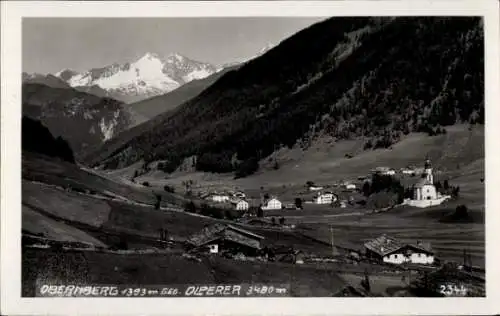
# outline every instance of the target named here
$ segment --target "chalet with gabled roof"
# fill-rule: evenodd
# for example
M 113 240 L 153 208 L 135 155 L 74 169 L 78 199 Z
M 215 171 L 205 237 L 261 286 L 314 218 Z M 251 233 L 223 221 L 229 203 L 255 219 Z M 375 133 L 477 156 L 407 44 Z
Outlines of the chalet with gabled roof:
M 372 259 L 379 260 L 386 263 L 400 264 L 404 263 L 425 264 L 432 264 L 434 261 L 434 253 L 428 243 L 418 242 L 415 244 L 404 243 L 396 239 L 385 235 L 379 237 L 369 241 L 364 244 L 366 256 Z
M 200 232 L 191 236 L 186 242 L 187 249 L 209 253 L 229 253 L 234 254 L 241 253 L 248 256 L 256 255 L 262 248 L 261 243 L 264 237 L 233 225 L 217 223 L 206 227 Z

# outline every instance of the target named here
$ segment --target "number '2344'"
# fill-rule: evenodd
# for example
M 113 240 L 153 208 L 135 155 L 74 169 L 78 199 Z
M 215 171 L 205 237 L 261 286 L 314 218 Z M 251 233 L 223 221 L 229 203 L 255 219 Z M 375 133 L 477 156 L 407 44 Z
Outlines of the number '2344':
M 439 292 L 444 295 L 447 296 L 466 296 L 467 294 L 467 290 L 463 284 L 459 285 L 453 284 L 441 284 L 439 287 Z

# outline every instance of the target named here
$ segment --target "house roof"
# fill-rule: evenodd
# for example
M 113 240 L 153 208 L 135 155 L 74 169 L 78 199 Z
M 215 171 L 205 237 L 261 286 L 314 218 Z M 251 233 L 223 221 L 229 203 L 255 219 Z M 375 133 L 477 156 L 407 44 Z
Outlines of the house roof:
M 408 244 L 409 247 L 415 248 L 424 252 L 430 253 L 433 254 L 434 252 L 432 249 L 431 244 L 427 242 L 417 242 L 419 243 L 412 244 Z
M 388 236 L 384 234 L 381 236 L 365 243 L 365 248 L 366 248 L 382 256 L 384 256 L 405 246 L 404 244 L 394 238 Z
M 250 246 L 258 248 L 255 243 L 256 239 L 260 240 L 264 239 L 264 237 L 251 232 L 241 228 L 232 225 L 217 223 L 216 224 L 208 226 L 204 228 L 198 233 L 191 236 L 186 242 L 197 247 L 204 245 L 211 242 L 222 238 L 230 240 Z
M 366 248 L 382 256 L 384 256 L 392 253 L 403 248 L 407 248 L 407 247 L 427 253 L 433 254 L 433 252 L 430 243 L 425 243 L 421 242 L 415 243 L 404 243 L 392 237 L 390 237 L 384 234 L 384 235 L 365 243 L 365 248 Z
M 230 203 L 235 205 L 241 202 L 244 202 L 248 204 L 248 202 L 242 199 L 231 199 Z
M 277 201 L 281 203 L 276 197 L 271 197 L 271 198 L 264 200 L 264 204 L 268 204 L 269 202 L 273 200 Z
M 242 228 L 241 228 L 228 224 L 227 227 L 240 233 L 248 235 L 258 239 L 264 239 L 266 238 L 262 236 L 249 231 Z

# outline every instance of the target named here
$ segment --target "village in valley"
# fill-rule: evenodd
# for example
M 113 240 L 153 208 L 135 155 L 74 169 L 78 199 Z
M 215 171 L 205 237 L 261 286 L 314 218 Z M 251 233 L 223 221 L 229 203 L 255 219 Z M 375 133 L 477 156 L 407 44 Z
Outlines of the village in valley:
M 165 296 L 231 296 L 234 292 L 243 296 L 337 297 L 485 297 L 485 164 L 483 26 L 481 18 L 397 17 L 334 17 L 316 19 L 261 53 L 243 62 L 219 67 L 174 54 L 164 58 L 148 52 L 136 61 L 77 73 L 68 69 L 51 75 L 23 74 L 22 169 L 22 296 L 37 297 L 40 284 L 104 284 L 172 287 Z M 163 33 L 170 34 L 174 22 L 165 17 Z M 35 24 L 23 29 L 54 35 Z M 250 286 L 245 295 L 238 291 L 243 285 Z M 206 52 L 200 45 L 193 53 Z M 82 30 L 94 25 L 82 22 Z M 237 43 L 225 43 L 228 50 Z M 217 23 L 230 23 L 221 17 Z
M 424 237 L 401 240 L 387 233 L 372 233 L 370 237 L 353 243 L 335 237 L 340 230 L 329 223 L 329 240 L 322 244 L 328 248 L 316 251 L 299 243 L 284 244 L 274 238 L 268 239 L 264 233 L 279 232 L 302 235 L 301 225 L 311 216 L 322 217 L 335 223 L 337 219 L 344 218 L 354 221 L 383 213 L 391 214 L 402 208 L 410 212 L 440 206 L 459 198 L 459 188 L 446 180 L 436 179 L 431 159 L 422 159 L 422 166 L 408 166 L 399 170 L 383 166 L 377 167 L 353 179 L 345 179 L 332 184 L 307 181 L 302 189 L 282 196 L 267 192 L 264 187 L 250 195 L 237 187 L 227 189 L 208 190 L 192 181 L 183 181 L 181 190 L 189 201 L 185 203 L 184 212 L 220 219 L 217 223 L 205 226 L 202 230 L 187 238 L 185 255 L 192 259 L 200 260 L 205 256 L 219 256 L 233 260 L 255 262 L 278 262 L 296 265 L 332 265 L 332 269 L 346 270 L 353 274 L 363 275 L 359 284 L 349 285 L 336 294 L 350 296 L 371 296 L 369 281 L 372 272 L 377 276 L 373 282 L 385 282 L 379 273 L 393 279 L 395 274 L 401 277 L 402 285 L 397 295 L 408 295 L 407 288 L 420 295 L 444 295 L 436 288 L 443 282 L 460 285 L 461 292 L 446 293 L 447 296 L 481 295 L 484 290 L 484 269 L 474 265 L 465 248 L 457 260 L 450 260 L 441 256 Z M 467 206 L 458 204 L 453 215 L 456 219 L 467 218 Z M 388 195 L 393 195 L 388 201 L 382 197 L 382 205 L 375 201 L 369 204 L 370 197 L 377 194 Z M 165 185 L 165 191 L 176 192 L 172 186 Z

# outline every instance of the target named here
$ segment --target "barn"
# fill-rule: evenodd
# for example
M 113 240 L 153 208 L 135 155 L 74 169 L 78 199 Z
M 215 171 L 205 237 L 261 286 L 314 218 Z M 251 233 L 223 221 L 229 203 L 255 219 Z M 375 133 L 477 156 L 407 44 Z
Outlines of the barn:
M 244 229 L 231 225 L 217 223 L 206 227 L 200 232 L 190 237 L 186 242 L 186 247 L 190 250 L 204 253 L 221 254 L 227 253 L 232 254 L 236 254 L 240 253 L 249 256 L 256 256 L 262 248 L 261 242 L 265 238 Z
M 243 210 L 245 211 L 249 209 L 249 203 L 247 201 L 243 200 L 235 200 L 231 201 L 231 205 L 232 204 L 234 209 L 237 210 Z
M 262 206 L 262 210 L 278 210 L 282 209 L 282 203 L 276 198 L 271 198 L 271 199 L 264 201 L 263 205 Z
M 408 263 L 419 264 L 430 264 L 434 263 L 434 253 L 431 249 L 430 244 L 419 242 L 412 244 L 404 243 L 396 239 L 385 235 L 383 235 L 375 239 L 369 241 L 364 244 L 366 257 L 387 263 L 398 264 Z

